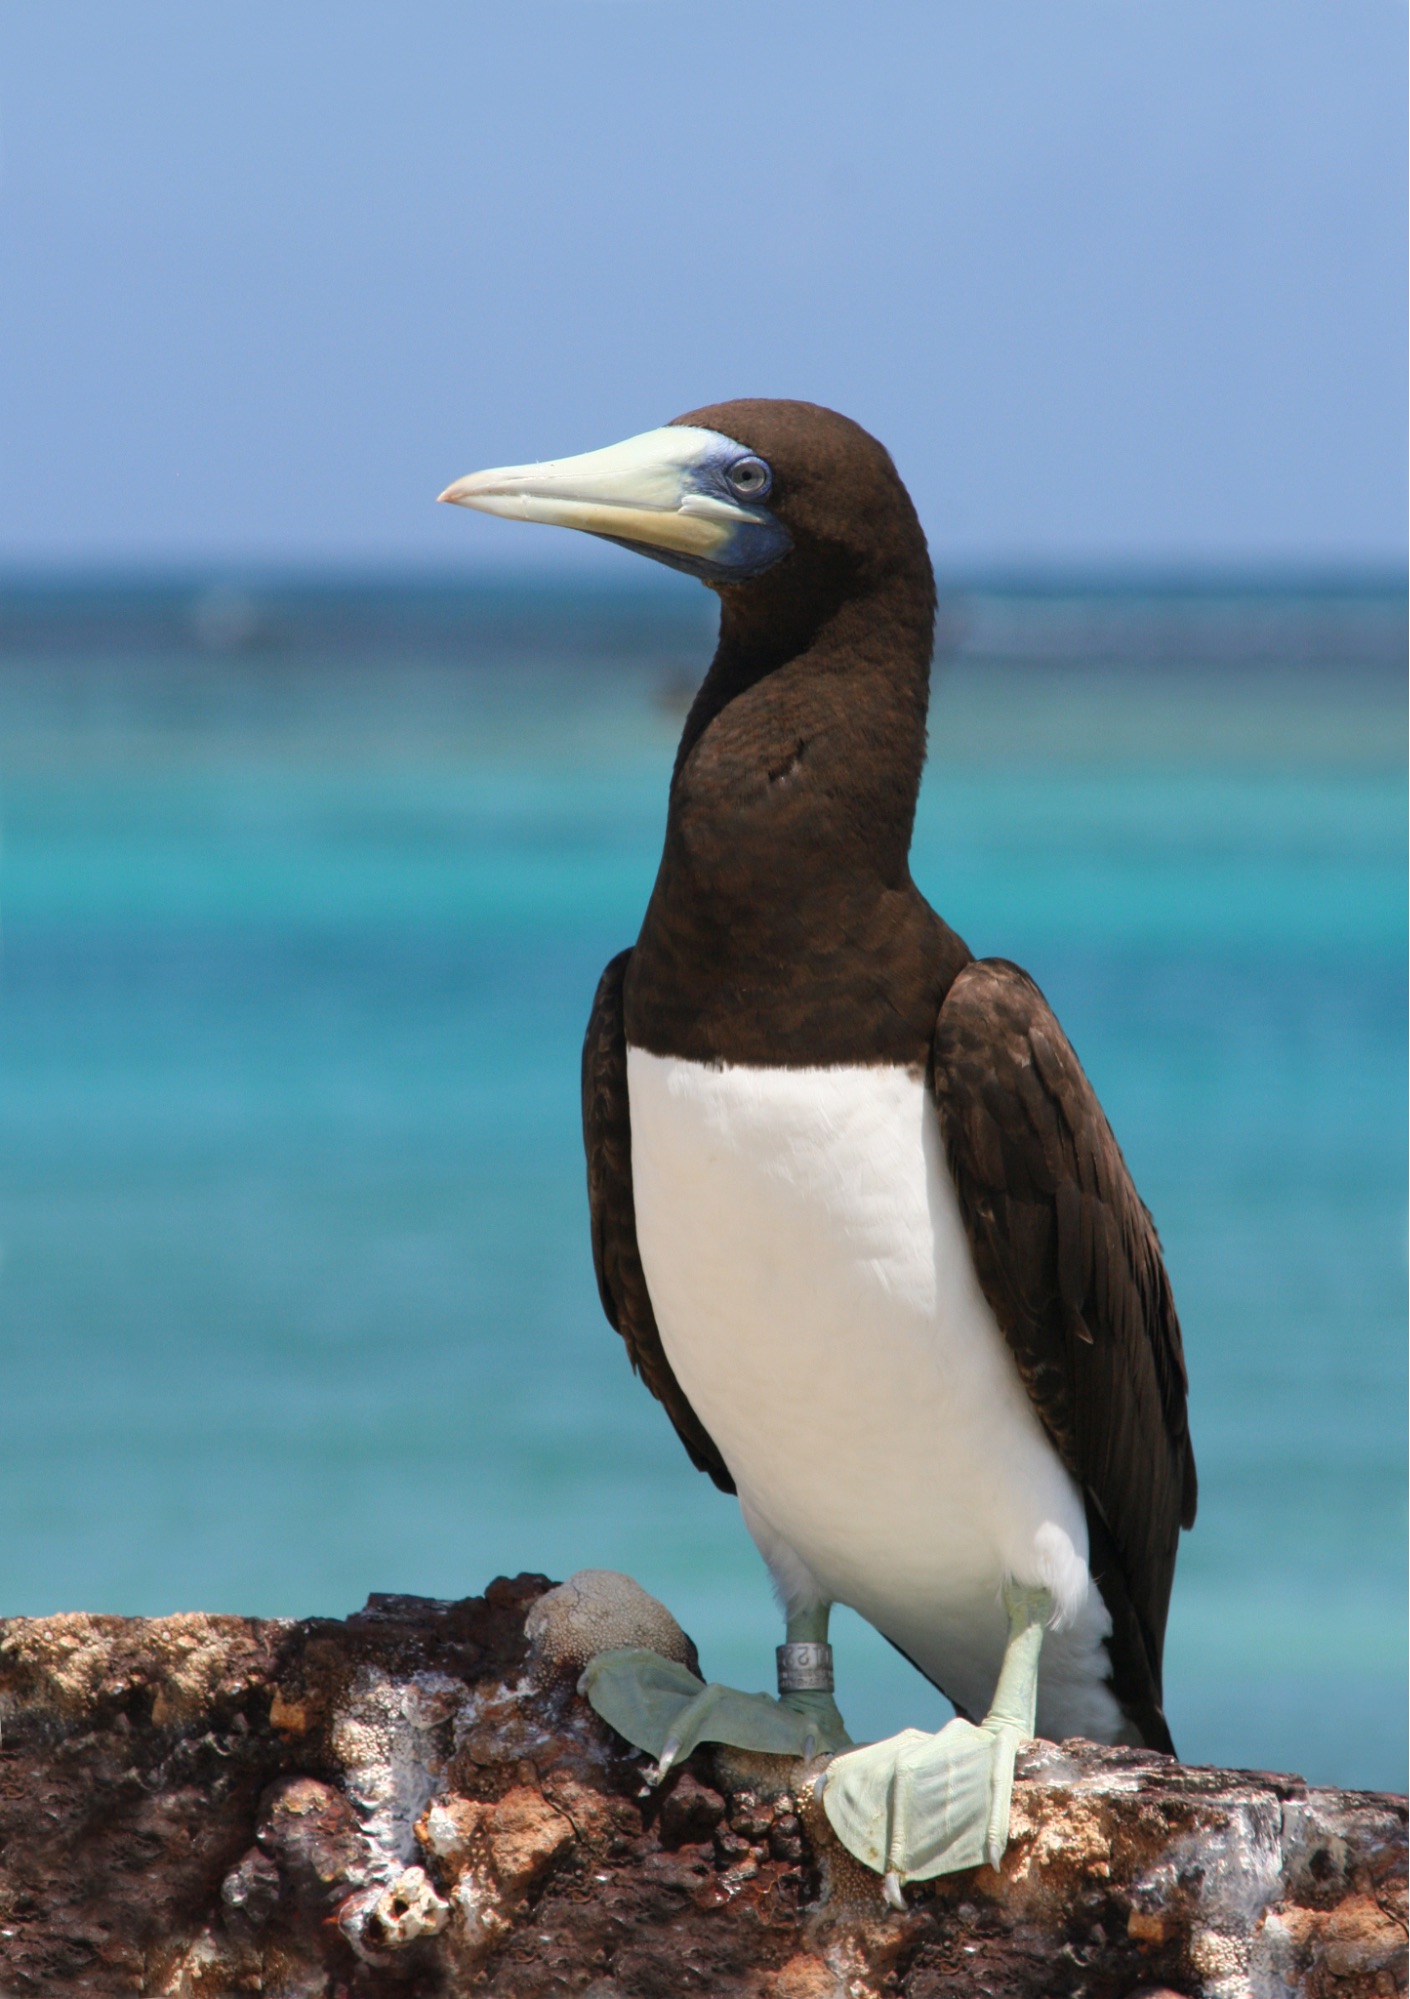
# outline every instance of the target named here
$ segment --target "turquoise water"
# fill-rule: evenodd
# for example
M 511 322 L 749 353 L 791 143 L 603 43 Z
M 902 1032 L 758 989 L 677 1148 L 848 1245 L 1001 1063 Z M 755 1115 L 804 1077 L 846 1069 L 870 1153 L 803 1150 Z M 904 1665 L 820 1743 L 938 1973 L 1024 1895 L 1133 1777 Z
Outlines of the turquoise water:
M 736 1508 L 694 1473 L 600 1316 L 590 1272 L 577 1121 L 578 1040 L 599 968 L 635 931 L 653 874 L 681 700 L 710 643 L 704 594 L 137 592 L 0 592 L 1 1217 L 6 1391 L 0 1479 L 0 1610 L 347 1612 L 374 1589 L 465 1595 L 502 1570 L 620 1566 L 673 1604 L 715 1675 L 768 1686 L 776 1617 Z M 984 593 L 955 608 L 915 846 L 917 880 L 976 950 L 1023 961 L 1048 992 L 1096 1083 L 1163 1234 L 1186 1329 L 1203 1508 L 1181 1558 L 1168 1645 L 1169 1714 L 1185 1755 L 1403 1789 L 1405 1776 L 1403 611 L 1394 597 Z M 838 1631 L 844 1707 L 858 1733 L 939 1721 L 944 1703 L 854 1618 Z

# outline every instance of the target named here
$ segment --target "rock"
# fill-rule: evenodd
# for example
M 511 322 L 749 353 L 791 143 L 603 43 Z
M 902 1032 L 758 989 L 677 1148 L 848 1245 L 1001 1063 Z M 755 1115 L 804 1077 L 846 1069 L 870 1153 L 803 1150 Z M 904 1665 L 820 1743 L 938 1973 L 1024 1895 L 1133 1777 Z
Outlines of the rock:
M 352 1802 L 344 1791 L 309 1777 L 299 1776 L 277 1782 L 264 1796 L 256 1830 L 257 1846 L 291 1895 L 307 1906 L 323 1909 L 350 1885 L 366 1882 L 374 1864 L 372 1851 Z M 223 1886 L 222 1893 L 228 1905 L 231 1898 Z
M 446 1926 L 451 1913 L 449 1904 L 437 1894 L 424 1869 L 418 1865 L 404 1869 L 388 1887 L 355 1893 L 339 1906 L 338 1925 L 360 1959 L 369 1964 L 389 1964 L 390 1954 L 419 1939 L 438 1935 Z
M 657 1791 L 643 1784 L 644 1762 L 600 1722 L 574 1690 L 585 1657 L 603 1645 L 651 1643 L 694 1666 L 694 1651 L 667 1611 L 627 1578 L 589 1570 L 557 1588 L 523 1576 L 461 1603 L 379 1596 L 346 1622 L 67 1617 L 0 1624 L 0 1996 L 324 1999 L 582 1996 L 586 1999 L 971 1999 L 983 1992 L 1014 1999 L 1348 1999 L 1405 1991 L 1405 1804 L 1400 1798 L 1309 1789 L 1295 1777 L 1189 1768 L 1148 1752 L 1035 1742 L 1020 1756 L 1006 1861 L 912 1891 L 906 1914 L 884 1908 L 876 1879 L 835 1844 L 816 1794 L 823 1765 L 701 1751 Z
M 708 1840 L 725 1815 L 725 1800 L 717 1791 L 699 1781 L 687 1766 L 662 1800 L 657 1823 L 662 1843 L 669 1848 Z
M 668 1609 L 626 1574 L 605 1570 L 583 1570 L 544 1594 L 529 1611 L 525 1624 L 532 1668 L 543 1678 L 566 1669 L 579 1673 L 592 1657 L 606 1651 L 637 1646 L 652 1650 L 699 1673 L 697 1651 Z

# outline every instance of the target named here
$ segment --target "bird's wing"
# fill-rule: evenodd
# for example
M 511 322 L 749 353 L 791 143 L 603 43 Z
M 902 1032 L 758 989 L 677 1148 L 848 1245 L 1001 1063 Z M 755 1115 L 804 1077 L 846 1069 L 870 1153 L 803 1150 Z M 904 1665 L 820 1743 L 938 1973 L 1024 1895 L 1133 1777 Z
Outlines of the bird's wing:
M 1161 1654 L 1179 1530 L 1195 1519 L 1196 1475 L 1187 1424 L 1187 1382 L 1180 1331 L 1158 1237 L 1090 1083 L 1040 991 L 1024 971 L 1002 960 L 971 962 L 953 983 L 939 1011 L 931 1075 L 948 1159 L 980 1281 L 1046 1431 L 1084 1495 L 1091 1534 L 1090 1564 L 1115 1622 L 1109 1646 L 1115 1692 L 1150 1747 L 1170 1747 L 1161 1706 Z
M 667 1411 L 693 1463 L 727 1493 L 736 1488 L 720 1452 L 692 1408 L 673 1373 L 663 1347 L 640 1258 L 635 1221 L 623 997 L 623 984 L 632 952 L 624 951 L 609 963 L 599 983 L 585 1037 L 582 1062 L 582 1103 L 593 1255 L 600 1297 L 608 1320 L 624 1340 L 633 1367 Z

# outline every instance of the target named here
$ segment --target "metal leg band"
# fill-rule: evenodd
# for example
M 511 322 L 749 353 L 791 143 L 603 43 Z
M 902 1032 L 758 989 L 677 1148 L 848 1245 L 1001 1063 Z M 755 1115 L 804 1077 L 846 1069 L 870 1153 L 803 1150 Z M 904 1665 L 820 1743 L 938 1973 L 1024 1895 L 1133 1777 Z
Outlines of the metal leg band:
M 832 1693 L 834 1689 L 833 1654 L 830 1643 L 811 1641 L 789 1641 L 777 1647 L 778 1693 L 817 1692 Z

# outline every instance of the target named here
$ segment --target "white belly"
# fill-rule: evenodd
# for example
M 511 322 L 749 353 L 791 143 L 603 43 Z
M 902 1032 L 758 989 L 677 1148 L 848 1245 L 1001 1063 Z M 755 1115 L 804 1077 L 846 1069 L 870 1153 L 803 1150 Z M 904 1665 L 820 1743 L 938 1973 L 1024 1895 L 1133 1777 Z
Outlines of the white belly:
M 745 1519 L 790 1609 L 812 1600 L 850 1604 L 976 1717 L 989 1706 L 1007 1631 L 1000 1593 L 1005 1578 L 1051 1590 L 1060 1614 L 1044 1645 L 1037 1718 L 1040 1733 L 1118 1739 L 1123 1717 L 1105 1684 L 1108 1615 L 1088 1577 L 1086 1523 L 1080 1494 L 1047 1439 L 978 1283 L 940 1139 L 938 1118 L 923 1079 L 895 1066 L 774 1069 L 710 1066 L 628 1050 L 636 1222 L 642 1260 L 665 1350 L 680 1383 L 736 1478 Z

